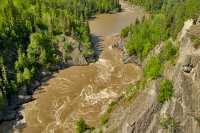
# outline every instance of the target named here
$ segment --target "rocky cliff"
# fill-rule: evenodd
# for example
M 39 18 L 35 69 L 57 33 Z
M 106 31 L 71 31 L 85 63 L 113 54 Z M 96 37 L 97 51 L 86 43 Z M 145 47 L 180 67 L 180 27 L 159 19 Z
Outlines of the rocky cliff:
M 185 24 L 177 39 L 177 43 L 179 48 L 179 52 L 176 61 L 175 65 L 169 65 L 165 67 L 164 73 L 164 77 L 171 80 L 173 84 L 174 93 L 171 99 L 163 103 L 158 102 L 157 95 L 158 95 L 159 85 L 160 78 L 149 81 L 147 83 L 144 90 L 137 95 L 128 105 L 124 105 L 120 104 L 113 110 L 107 124 L 103 126 L 102 131 L 106 133 L 171 133 L 175 132 L 186 133 L 200 133 L 200 49 L 198 44 L 194 45 L 194 42 L 191 35 L 200 36 L 200 24 L 191 20 L 187 20 Z

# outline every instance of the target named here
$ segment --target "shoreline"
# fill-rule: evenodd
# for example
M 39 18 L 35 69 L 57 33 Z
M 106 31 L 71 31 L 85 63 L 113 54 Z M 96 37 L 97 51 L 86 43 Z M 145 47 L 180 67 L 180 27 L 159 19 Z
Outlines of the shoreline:
M 21 88 L 30 88 L 27 90 L 29 90 L 33 93 L 30 95 L 22 95 L 21 94 L 22 98 L 19 105 L 19 103 L 16 103 L 15 108 L 14 108 L 12 113 L 15 113 L 15 119 L 10 120 L 6 121 L 2 121 L 0 124 L 0 128 L 3 124 L 4 123 L 13 123 L 15 124 L 10 124 L 13 126 L 11 130 L 19 130 L 19 131 L 24 128 L 25 125 L 26 127 L 26 120 L 23 109 L 23 105 L 34 100 L 33 97 L 34 91 L 35 91 L 47 81 L 52 78 L 51 77 L 51 76 L 59 71 L 64 69 L 68 69 L 69 67 L 78 66 L 87 66 L 91 64 L 92 63 L 87 63 L 89 64 L 79 65 L 75 65 L 69 66 L 61 64 L 62 65 L 56 65 L 58 68 L 52 71 L 43 72 L 39 73 L 41 74 L 43 73 L 45 75 L 44 76 L 39 79 L 35 80 L 32 80 L 29 84 Z M 119 33 L 115 33 L 109 36 L 104 36 L 107 37 L 114 37 L 119 36 Z M 126 12 L 126 10 L 124 11 L 122 10 L 121 12 Z M 118 13 L 113 13 L 115 14 L 120 13 L 120 12 L 116 12 Z M 94 61 L 97 62 L 98 60 L 98 59 Z M 23 91 L 22 93 L 24 93 Z M 45 74 L 44 73 L 47 73 Z

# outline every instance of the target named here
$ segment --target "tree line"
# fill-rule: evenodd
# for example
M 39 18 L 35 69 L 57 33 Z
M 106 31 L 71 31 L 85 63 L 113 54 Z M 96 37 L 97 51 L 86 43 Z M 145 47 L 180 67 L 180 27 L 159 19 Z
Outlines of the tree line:
M 27 0 L 0 0 L 0 104 L 2 100 L 9 102 L 11 95 L 16 94 L 20 86 L 27 84 L 33 79 L 37 77 L 38 73 L 43 69 L 47 69 L 48 71 L 50 65 L 57 64 L 61 61 L 61 57 L 58 51 L 57 45 L 58 41 L 57 36 L 60 35 L 65 35 L 70 36 L 81 42 L 84 48 L 84 56 L 90 56 L 91 52 L 90 36 L 90 32 L 88 22 L 88 18 L 97 13 L 116 11 L 120 10 L 119 0 Z
M 151 13 L 150 18 L 148 19 L 142 19 L 141 21 L 137 20 L 136 23 L 129 26 L 122 30 L 121 35 L 121 37 L 126 38 L 126 36 L 128 41 L 127 41 L 125 45 L 126 48 L 130 55 L 131 54 L 136 54 L 140 59 L 144 59 L 148 54 L 149 52 L 155 45 L 160 43 L 169 39 L 169 38 L 176 39 L 178 32 L 180 32 L 181 28 L 183 27 L 184 23 L 187 19 L 197 19 L 200 15 L 200 1 L 198 0 L 127 0 L 132 3 L 143 7 L 148 11 Z
M 176 43 L 178 43 L 176 40 L 178 34 L 181 30 L 183 26 L 185 21 L 189 19 L 194 19 L 194 24 L 200 15 L 200 0 L 127 0 L 130 2 L 137 5 L 144 7 L 150 13 L 150 17 L 147 17 L 140 20 L 136 20 L 136 22 L 123 29 L 121 32 L 121 37 L 125 39 L 125 50 L 131 55 L 136 55 L 140 60 L 144 62 L 143 70 L 144 74 L 144 78 L 128 89 L 126 96 L 130 97 L 134 96 L 137 91 L 145 88 L 145 86 L 150 80 L 159 78 L 163 79 L 160 81 L 160 88 L 158 94 L 158 101 L 163 103 L 171 98 L 173 94 L 173 84 L 170 80 L 166 79 L 163 73 L 167 64 L 175 65 L 178 48 Z M 159 45 L 158 53 L 150 54 L 150 51 L 157 45 Z

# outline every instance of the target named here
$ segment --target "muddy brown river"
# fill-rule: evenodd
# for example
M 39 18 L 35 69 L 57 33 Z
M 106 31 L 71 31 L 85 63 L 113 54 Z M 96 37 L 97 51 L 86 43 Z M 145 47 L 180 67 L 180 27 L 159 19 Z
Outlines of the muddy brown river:
M 88 124 L 92 126 L 98 125 L 98 119 L 108 103 L 119 96 L 127 85 L 140 79 L 142 73 L 140 68 L 134 64 L 123 64 L 122 61 L 120 51 L 112 48 L 112 44 L 119 40 L 117 36 L 113 36 L 117 33 L 124 27 L 135 21 L 139 17 L 143 16 L 143 12 L 141 9 L 128 7 L 126 4 L 122 4 L 123 12 L 112 14 L 105 14 L 97 15 L 96 18 L 90 20 L 90 27 L 93 40 L 102 51 L 98 60 L 98 61 L 87 66 L 75 66 L 61 70 L 53 75 L 53 77 L 46 82 L 35 92 L 33 97 L 37 99 L 24 105 L 24 113 L 27 126 L 21 131 L 24 133 L 74 133 L 74 122 L 81 117 L 85 119 Z

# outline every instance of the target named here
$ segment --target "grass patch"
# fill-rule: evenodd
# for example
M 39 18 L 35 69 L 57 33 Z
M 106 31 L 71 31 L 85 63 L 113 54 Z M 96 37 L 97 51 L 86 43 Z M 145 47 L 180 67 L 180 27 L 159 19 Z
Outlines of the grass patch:
M 118 104 L 121 100 L 124 101 L 129 101 L 135 96 L 142 90 L 145 88 L 146 80 L 142 80 L 138 81 L 134 84 L 130 84 L 127 88 L 125 92 L 121 98 L 116 101 L 114 101 L 110 103 L 108 108 L 106 112 L 100 117 L 100 123 L 101 125 L 105 125 L 108 121 L 111 113 L 112 113 L 114 106 Z
M 114 107 L 117 103 L 117 101 L 112 101 L 109 105 L 108 110 L 107 108 L 107 113 L 111 113 Z
M 106 111 L 102 116 L 101 114 L 100 120 L 100 124 L 103 125 L 107 123 L 109 119 L 109 117 L 112 112 L 114 107 L 118 102 L 119 101 L 112 101 L 109 105 L 107 110 Z
M 195 117 L 195 119 L 200 126 L 200 117 Z
M 163 129 L 176 129 L 177 127 L 177 123 L 174 118 L 169 115 L 170 114 L 166 114 L 160 117 L 160 124 Z
M 193 43 L 194 47 L 196 47 L 200 46 L 200 36 L 198 35 L 191 35 L 191 39 Z
M 164 79 L 165 80 L 161 80 L 160 84 L 160 88 L 159 92 L 158 97 L 159 102 L 163 103 L 167 100 L 168 100 L 172 97 L 173 93 L 173 86 L 171 82 L 171 81 Z
M 155 78 L 159 76 L 161 76 L 162 65 L 158 56 L 153 56 L 155 57 L 152 57 L 148 60 L 147 61 L 144 67 L 144 76 L 146 79 L 150 79 Z
M 101 125 L 105 125 L 108 121 L 109 119 L 110 113 L 107 113 L 103 114 L 100 118 L 100 123 Z
M 81 118 L 76 122 L 75 127 L 76 133 L 91 133 L 94 128 L 91 128 L 88 126 L 83 118 Z
M 132 84 L 130 84 L 126 90 L 126 92 L 124 94 L 124 99 L 129 101 L 130 100 L 136 95 L 137 95 L 139 91 L 143 90 L 145 88 L 146 80 L 139 80 L 141 81 L 137 81 L 134 85 Z
M 159 55 L 159 58 L 161 62 L 163 62 L 173 59 L 173 58 L 176 54 L 177 52 L 177 48 L 176 48 L 171 40 L 167 40 L 164 44 L 164 45 Z

